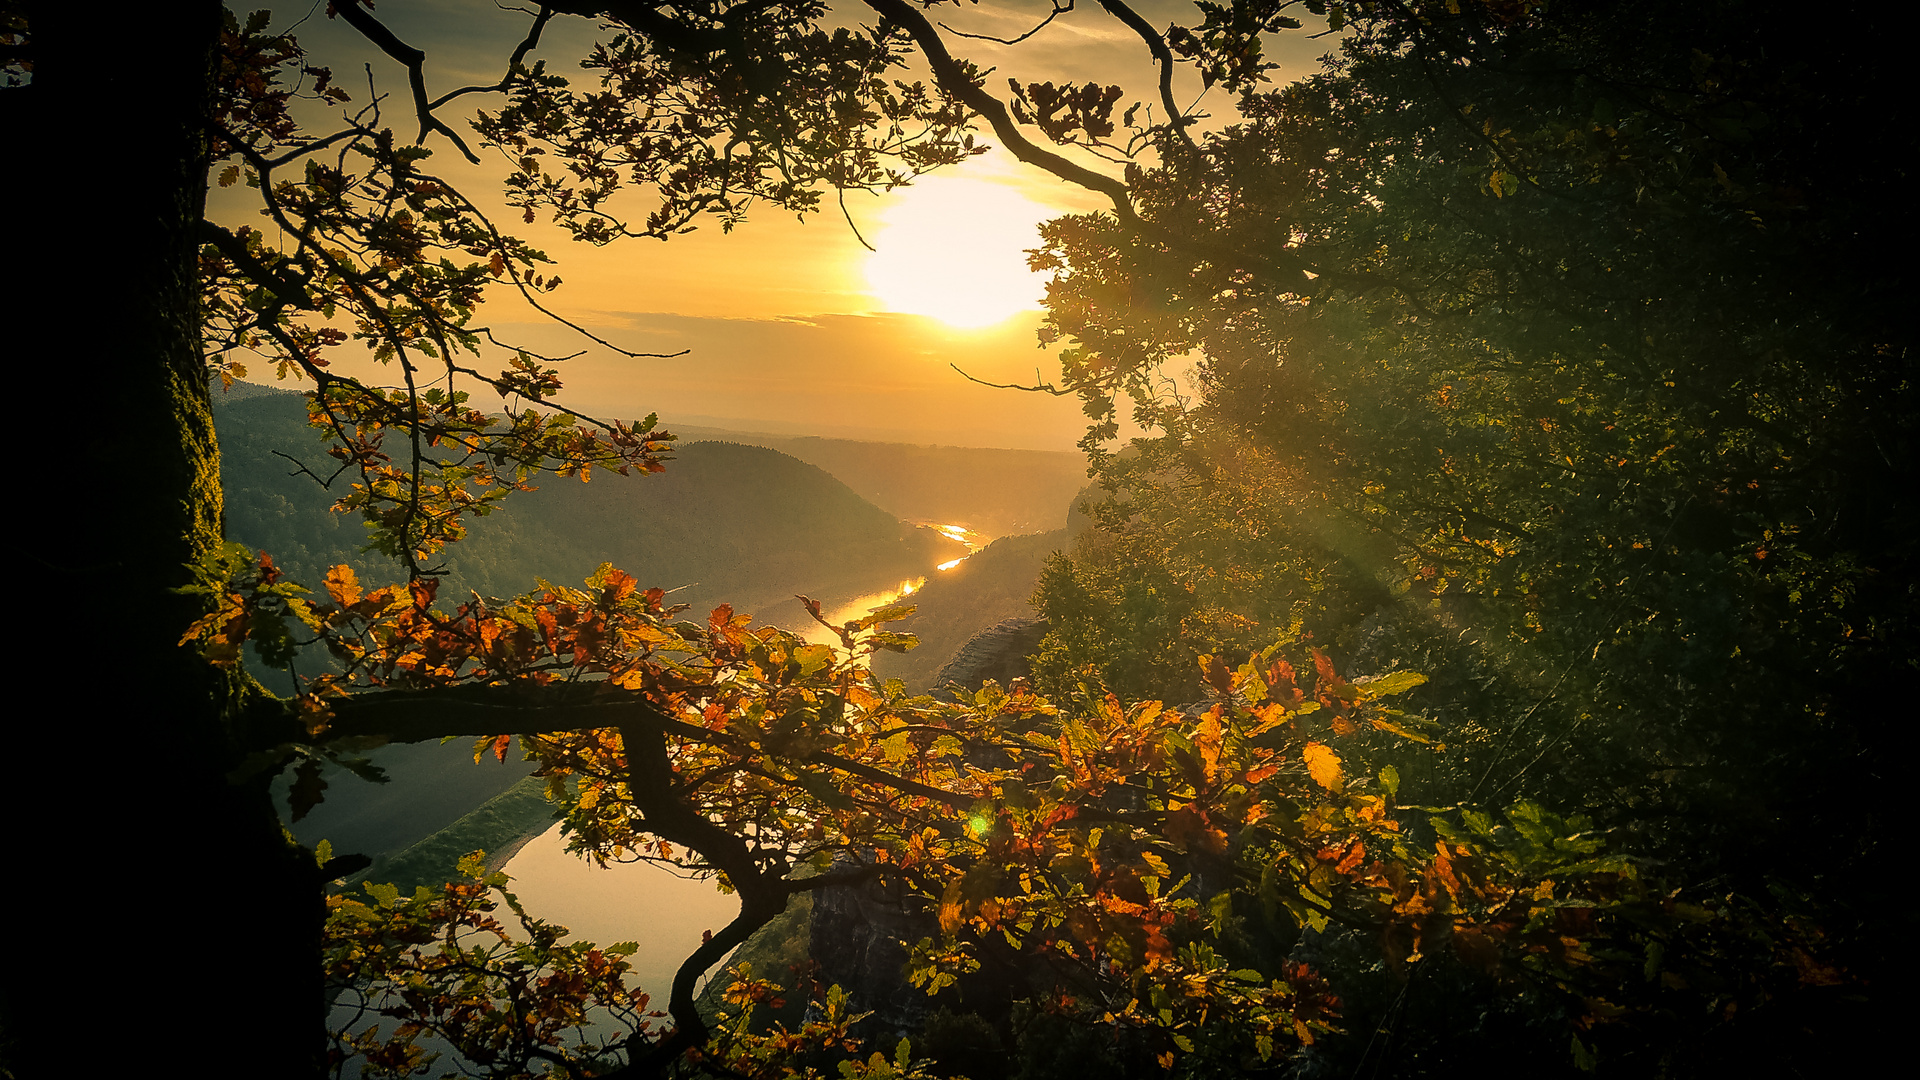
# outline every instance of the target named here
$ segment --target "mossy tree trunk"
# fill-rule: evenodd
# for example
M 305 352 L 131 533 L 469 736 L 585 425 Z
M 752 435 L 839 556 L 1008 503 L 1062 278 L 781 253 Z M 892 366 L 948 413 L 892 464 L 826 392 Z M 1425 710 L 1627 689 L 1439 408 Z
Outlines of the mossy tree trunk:
M 0 91 L 8 217 L 40 225 L 32 241 L 10 246 L 7 332 L 16 399 L 35 417 L 13 451 L 29 490 L 15 527 L 25 540 L 12 620 L 27 631 L 28 672 L 63 682 L 56 705 L 15 716 L 15 770 L 33 775 L 36 798 L 13 816 L 29 842 L 13 866 L 14 935 L 27 949 L 8 958 L 6 1064 L 20 1078 L 69 1074 L 105 1064 L 180 1062 L 196 1075 L 300 1076 L 319 1068 L 321 1003 L 317 957 L 321 892 L 311 859 L 284 839 L 263 782 L 229 779 L 249 743 L 239 724 L 253 691 L 177 645 L 199 602 L 172 591 L 189 580 L 187 565 L 221 537 L 219 461 L 201 352 L 196 230 L 207 190 L 204 140 L 220 14 L 219 0 L 119 5 L 48 2 L 28 5 L 34 68 L 30 86 Z

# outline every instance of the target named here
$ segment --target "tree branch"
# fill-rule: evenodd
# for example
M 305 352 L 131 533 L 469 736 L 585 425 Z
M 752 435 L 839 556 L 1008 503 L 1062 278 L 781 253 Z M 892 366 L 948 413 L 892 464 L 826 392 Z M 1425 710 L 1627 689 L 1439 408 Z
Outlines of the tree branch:
M 1172 90 L 1172 78 L 1174 59 L 1164 37 L 1141 16 L 1120 0 L 1099 0 L 1103 8 L 1135 32 L 1148 47 L 1159 68 L 1158 88 L 1163 107 L 1167 113 L 1169 125 L 1188 149 L 1198 149 L 1185 128 L 1193 122 L 1185 117 L 1175 101 Z
M 304 310 L 314 310 L 317 305 L 299 280 L 279 275 L 256 259 L 241 239 L 225 229 L 202 219 L 196 227 L 201 240 L 213 246 L 230 262 L 251 280 L 269 291 L 285 305 Z
M 340 0 L 332 6 L 338 15 L 389 56 L 407 68 L 417 115 L 421 125 L 419 140 L 423 142 L 429 132 L 438 131 L 446 135 L 469 162 L 479 164 L 480 160 L 453 129 L 435 116 L 425 88 L 424 73 L 426 53 L 403 42 L 367 10 L 359 6 L 362 0 Z
M 704 1044 L 710 1032 L 694 1003 L 693 988 L 700 975 L 786 909 L 791 893 L 785 888 L 787 867 L 783 865 L 775 872 L 761 871 L 746 841 L 671 794 L 674 779 L 664 734 L 652 725 L 620 725 L 627 762 L 627 785 L 633 805 L 642 812 L 648 832 L 698 852 L 725 876 L 741 897 L 740 914 L 719 932 L 706 939 L 679 967 L 672 982 L 668 1010 L 677 1024 L 673 1032 L 608 1076 L 661 1074 L 688 1049 Z
M 906 0 L 865 0 L 867 6 L 908 31 L 931 67 L 940 86 L 979 115 L 986 118 L 997 136 L 1020 161 L 1040 167 L 1060 178 L 1109 197 L 1119 218 L 1135 227 L 1143 225 L 1132 205 L 1128 188 L 1121 181 L 1089 170 L 1028 140 L 1018 128 L 1005 105 L 982 89 L 965 67 L 950 54 L 933 25 Z
M 723 732 L 682 722 L 666 714 L 640 692 L 616 690 L 592 683 L 534 687 L 472 686 L 365 693 L 334 700 L 328 737 L 379 736 L 394 742 L 418 742 L 455 736 L 528 735 L 602 727 L 633 727 L 745 751 Z M 791 759 L 796 763 L 824 766 L 868 782 L 965 810 L 976 801 L 974 796 L 943 790 L 835 754 L 815 752 Z
M 1035 26 L 1014 38 L 1001 38 L 990 35 L 970 33 L 958 30 L 944 23 L 938 24 L 940 28 L 960 37 L 977 40 L 985 40 L 1008 46 L 1017 44 L 1033 36 L 1050 24 L 1060 15 L 1074 10 L 1074 0 L 1068 0 L 1064 6 L 1055 1 L 1052 10 L 1046 18 Z
M 1029 386 L 1011 383 L 1005 384 L 994 383 L 975 377 L 958 367 L 957 363 L 950 363 L 950 367 L 970 382 L 996 389 L 1008 389 L 1029 392 L 1040 392 L 1055 396 L 1068 396 L 1075 392 L 1069 389 L 1061 389 L 1042 379 L 1037 368 L 1035 385 Z
M 490 93 L 503 92 L 508 89 L 515 70 L 520 67 L 526 56 L 539 42 L 546 26 L 556 12 L 553 8 L 543 4 L 540 9 L 526 36 L 510 57 L 506 74 L 495 84 L 484 86 L 477 85 L 464 87 L 451 91 L 432 101 L 429 108 L 434 109 L 458 97 L 472 93 Z
M 864 0 L 867 6 L 908 31 L 932 69 L 941 87 L 989 122 L 996 136 L 1019 160 L 1043 169 L 1059 178 L 1108 197 L 1122 225 L 1145 240 L 1212 261 L 1259 267 L 1296 282 L 1285 287 L 1292 291 L 1303 291 L 1311 282 L 1308 262 L 1293 253 L 1265 256 L 1178 236 L 1141 218 L 1132 204 L 1130 189 L 1120 180 L 1092 171 L 1033 143 L 1019 130 L 1005 105 L 982 89 L 967 66 L 956 60 L 948 51 L 936 28 L 906 0 Z

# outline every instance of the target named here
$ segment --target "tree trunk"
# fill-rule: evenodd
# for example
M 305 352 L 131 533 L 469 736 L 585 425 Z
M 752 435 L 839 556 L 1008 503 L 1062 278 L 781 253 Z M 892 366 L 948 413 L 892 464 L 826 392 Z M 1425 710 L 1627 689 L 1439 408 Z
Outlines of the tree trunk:
M 17 717 L 10 728 L 31 756 L 15 765 L 44 785 L 36 800 L 15 810 L 15 829 L 30 839 L 13 866 L 14 938 L 28 950 L 8 957 L 5 1064 L 19 1078 L 88 1072 L 88 1065 L 181 1062 L 198 1075 L 311 1076 L 322 1051 L 318 954 L 319 883 L 310 858 L 284 838 L 262 780 L 231 782 L 242 741 L 236 725 L 252 685 L 217 672 L 177 643 L 199 602 L 171 591 L 189 581 L 188 564 L 220 539 L 219 462 L 200 347 L 196 227 L 205 198 L 204 136 L 220 14 L 219 0 L 104 6 L 57 1 L 27 5 L 35 66 L 30 87 L 0 91 L 0 125 L 7 149 L 4 207 L 14 236 L 23 221 L 41 223 L 43 235 L 8 247 L 7 329 L 18 402 L 33 400 L 34 416 L 17 450 L 33 516 L 20 518 L 28 598 L 13 621 L 32 628 L 33 664 L 76 682 L 51 710 Z

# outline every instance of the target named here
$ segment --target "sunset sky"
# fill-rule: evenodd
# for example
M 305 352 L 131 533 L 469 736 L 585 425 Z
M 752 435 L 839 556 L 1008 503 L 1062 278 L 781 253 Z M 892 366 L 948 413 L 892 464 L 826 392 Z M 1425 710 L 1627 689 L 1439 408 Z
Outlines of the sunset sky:
M 1036 223 L 1053 216 L 1098 210 L 1106 200 L 1018 162 L 999 149 L 887 195 L 848 194 L 848 214 L 878 252 L 866 251 L 835 207 L 804 220 L 762 210 L 729 235 L 712 225 L 667 242 L 632 240 L 597 249 L 573 243 L 544 223 L 522 227 L 505 211 L 498 217 L 556 259 L 565 284 L 551 299 L 554 310 L 626 349 L 687 355 L 669 359 L 630 359 L 593 345 L 504 296 L 482 314 L 498 334 L 547 353 L 588 352 L 563 366 L 567 405 L 624 418 L 658 411 L 664 423 L 959 445 L 1067 449 L 1085 431 L 1076 401 L 969 384 L 952 366 L 988 381 L 1028 383 L 1057 374 L 1056 351 L 1036 346 L 1042 278 L 1026 271 L 1024 250 L 1037 245 Z M 1007 74 L 1029 81 L 1097 80 L 1126 86 L 1122 104 L 1153 98 L 1153 71 L 1144 46 L 1125 28 L 1089 4 L 1016 47 L 952 38 L 950 48 L 998 70 L 988 86 L 1004 96 Z M 404 39 L 428 52 L 428 92 L 497 80 L 529 17 L 483 0 L 382 0 L 377 14 Z M 314 63 L 328 64 L 359 103 L 365 101 L 365 63 L 396 107 L 405 94 L 405 72 L 317 8 L 294 29 Z M 1044 18 L 1048 4 L 1028 2 L 936 7 L 929 16 L 967 32 L 1015 36 Z M 441 139 L 432 164 L 478 199 L 497 200 L 505 163 L 485 150 L 481 167 L 467 166 Z M 587 20 L 561 18 L 552 23 L 538 53 L 561 73 L 573 73 L 595 30 Z M 1270 44 L 1283 80 L 1307 73 L 1331 44 L 1296 32 Z M 214 191 L 212 215 L 232 225 L 256 223 L 240 191 Z M 1175 96 L 1224 113 L 1230 103 L 1183 71 Z M 1135 5 L 1155 25 L 1195 21 L 1190 3 Z M 294 9 L 277 10 L 276 30 L 296 23 Z

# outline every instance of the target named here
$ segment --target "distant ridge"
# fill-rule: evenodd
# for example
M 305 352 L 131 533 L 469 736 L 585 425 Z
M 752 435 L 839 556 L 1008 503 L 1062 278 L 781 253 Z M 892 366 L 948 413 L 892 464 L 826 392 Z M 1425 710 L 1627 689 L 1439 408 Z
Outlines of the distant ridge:
M 706 440 L 769 448 L 822 469 L 874 505 L 903 521 L 966 525 L 987 539 L 1049 531 L 1059 526 L 1059 513 L 1087 483 L 1085 457 L 1077 451 L 990 448 L 929 444 L 913 441 L 913 433 L 882 430 L 826 429 L 810 434 L 802 422 L 738 421 L 741 425 L 763 425 L 758 431 L 732 427 L 728 418 L 696 416 L 683 419 L 716 422 L 712 425 L 664 420 L 661 426 L 679 436 L 682 446 Z M 291 398 L 300 391 L 237 380 L 229 390 L 214 389 L 216 408 L 266 397 Z
M 669 429 L 686 441 L 717 439 L 774 449 L 827 471 L 880 508 L 906 521 L 964 525 L 989 539 L 1058 529 L 1062 510 L 1087 483 L 1086 459 L 1078 452 L 965 447 L 744 432 L 680 426 Z
M 827 601 L 868 593 L 878 579 L 920 577 L 939 563 L 966 554 L 965 548 L 933 532 L 902 523 L 822 469 L 770 448 L 735 443 L 693 442 L 679 444 L 665 473 L 625 477 L 597 469 L 590 483 L 552 478 L 539 481 L 539 489 L 507 499 L 491 516 L 471 522 L 469 539 L 449 549 L 443 595 L 512 595 L 532 587 L 536 575 L 558 584 L 576 584 L 602 562 L 614 562 L 649 586 L 685 589 L 674 598 L 700 608 L 725 601 L 746 612 L 803 591 Z M 360 552 L 365 536 L 357 520 L 328 512 L 351 478 L 341 477 L 330 490 L 293 473 L 292 457 L 328 476 L 323 440 L 308 426 L 297 394 L 259 388 L 218 399 L 216 421 L 222 445 L 229 537 L 269 553 L 297 580 L 318 581 L 328 567 L 344 561 L 372 578 L 391 579 L 399 570 L 390 560 Z
M 213 385 L 211 393 L 215 404 L 233 404 L 261 397 L 287 397 L 300 396 L 304 391 L 284 386 L 279 386 L 236 380 L 229 386 L 223 386 L 217 382 Z

